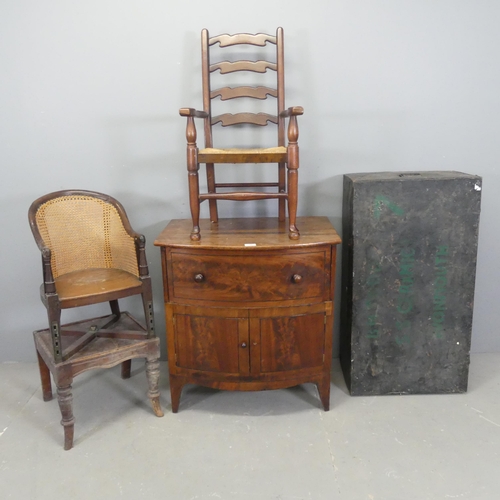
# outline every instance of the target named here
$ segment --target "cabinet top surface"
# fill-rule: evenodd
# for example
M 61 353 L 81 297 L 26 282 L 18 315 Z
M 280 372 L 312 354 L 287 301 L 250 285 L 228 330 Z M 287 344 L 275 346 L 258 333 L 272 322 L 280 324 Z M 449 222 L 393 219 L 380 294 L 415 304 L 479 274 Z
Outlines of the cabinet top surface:
M 277 218 L 246 218 L 220 219 L 218 223 L 212 224 L 208 219 L 200 220 L 201 241 L 191 241 L 190 236 L 192 225 L 191 219 L 175 219 L 170 222 L 157 238 L 154 244 L 158 246 L 164 246 L 191 248 L 218 248 L 254 250 L 260 248 L 274 249 L 279 248 L 298 248 L 329 244 L 335 245 L 341 243 L 341 239 L 331 224 L 327 217 L 297 217 L 297 226 L 300 232 L 300 237 L 297 241 L 289 239 L 288 221 L 279 222 Z

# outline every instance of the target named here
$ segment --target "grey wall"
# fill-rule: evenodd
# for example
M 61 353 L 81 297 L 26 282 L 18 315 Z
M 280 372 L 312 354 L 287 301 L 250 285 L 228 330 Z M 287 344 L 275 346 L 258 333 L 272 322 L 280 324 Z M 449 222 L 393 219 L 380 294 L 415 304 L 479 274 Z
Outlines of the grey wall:
M 208 27 L 212 33 L 273 31 L 278 24 L 285 28 L 288 105 L 303 105 L 306 113 L 300 120 L 301 157 L 299 215 L 328 215 L 340 231 L 342 173 L 391 170 L 457 170 L 484 176 L 472 349 L 476 352 L 500 350 L 500 308 L 495 301 L 500 280 L 499 249 L 500 175 L 496 167 L 499 156 L 500 64 L 498 56 L 500 4 L 497 0 L 285 0 L 256 0 L 246 3 L 229 0 L 87 0 L 81 3 L 64 0 L 2 0 L 0 7 L 0 147 L 2 175 L 0 203 L 2 276 L 0 338 L 0 360 L 34 360 L 31 331 L 46 326 L 46 315 L 37 293 L 41 278 L 40 256 L 27 224 L 27 209 L 34 199 L 47 192 L 67 188 L 93 189 L 116 196 L 125 206 L 134 227 L 148 237 L 148 255 L 154 280 L 155 305 L 160 333 L 164 328 L 159 253 L 152 243 L 169 219 L 189 217 L 185 157 L 184 121 L 178 115 L 179 106 L 201 107 L 199 36 L 201 28 Z M 222 211 L 224 216 L 272 212 L 266 207 L 226 202 Z

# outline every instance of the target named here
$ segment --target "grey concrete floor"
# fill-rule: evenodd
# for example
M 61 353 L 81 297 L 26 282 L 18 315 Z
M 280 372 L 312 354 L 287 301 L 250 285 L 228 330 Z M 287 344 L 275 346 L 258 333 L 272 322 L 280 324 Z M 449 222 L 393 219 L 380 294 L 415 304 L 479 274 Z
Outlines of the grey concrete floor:
M 75 447 L 66 453 L 62 447 L 63 435 L 57 401 L 43 402 L 36 363 L 0 364 L 0 499 L 129 499 L 136 498 L 259 500 L 337 499 L 350 500 L 495 500 L 500 498 L 500 357 L 499 353 L 472 355 L 468 393 L 459 395 L 352 397 L 348 395 L 338 365 L 334 363 L 330 412 L 321 411 L 315 387 L 309 384 L 291 389 L 253 393 L 215 391 L 193 386 L 184 388 L 179 414 L 171 414 L 166 363 L 162 367 L 162 401 L 166 416 L 157 419 L 149 407 L 146 395 L 147 388 L 143 362 L 134 361 L 131 380 L 121 381 L 118 367 L 109 370 L 89 372 L 77 378 L 74 385 Z

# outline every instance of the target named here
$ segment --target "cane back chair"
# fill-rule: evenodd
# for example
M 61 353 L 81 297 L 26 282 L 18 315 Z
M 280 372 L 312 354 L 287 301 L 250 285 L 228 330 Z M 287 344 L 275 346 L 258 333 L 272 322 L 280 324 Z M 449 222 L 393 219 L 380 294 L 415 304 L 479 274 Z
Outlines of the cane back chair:
M 164 416 L 159 401 L 159 340 L 155 335 L 151 284 L 145 252 L 145 238 L 132 230 L 123 206 L 110 196 L 90 191 L 72 190 L 52 193 L 35 200 L 29 210 L 29 221 L 35 239 L 42 254 L 43 282 L 41 289 L 41 299 L 47 309 L 49 328 L 34 332 L 34 337 L 42 384 L 43 400 L 52 400 L 51 372 L 55 381 L 64 430 L 64 448 L 69 450 L 73 446 L 74 422 L 72 403 L 72 381 L 75 376 L 90 369 L 111 367 L 121 363 L 122 378 L 130 377 L 131 359 L 145 357 L 149 388 L 148 394 L 156 416 Z M 109 301 L 112 315 L 89 319 L 61 326 L 61 310 Z M 119 311 L 118 299 L 141 293 L 146 321 L 146 328 L 138 322 L 128 313 Z
M 190 207 L 193 224 L 191 240 L 200 240 L 199 218 L 201 201 L 209 200 L 210 219 L 214 223 L 218 222 L 217 200 L 232 200 L 241 201 L 265 199 L 278 199 L 279 221 L 285 221 L 285 200 L 288 204 L 289 236 L 293 239 L 300 238 L 296 223 L 299 157 L 297 115 L 303 115 L 303 108 L 298 106 L 285 109 L 283 28 L 279 27 L 274 35 L 260 33 L 210 36 L 206 28 L 201 31 L 203 108 L 202 112 L 192 108 L 180 108 L 180 115 L 187 117 L 187 164 L 189 184 Z M 268 148 L 214 148 L 213 126 L 220 123 L 222 127 L 246 125 L 266 126 L 270 123 L 277 125 L 277 146 Z M 214 165 L 219 163 L 230 164 L 278 163 L 278 182 L 238 182 L 216 183 Z M 224 101 L 243 98 L 265 100 L 269 97 L 276 98 L 276 106 L 272 113 L 241 112 L 212 115 L 213 104 L 219 106 Z M 203 118 L 204 124 L 205 149 L 198 149 L 196 142 L 197 134 L 194 118 Z M 256 86 L 240 85 L 240 79 L 230 74 L 240 72 L 255 84 L 256 76 L 248 73 L 256 73 L 264 79 L 264 83 Z M 207 193 L 200 193 L 198 174 L 200 164 L 206 164 L 207 184 Z M 224 86 L 212 89 L 214 80 L 224 80 L 227 74 L 237 81 L 236 87 Z M 258 54 L 256 60 L 236 60 L 251 45 Z M 258 191 L 238 190 L 226 191 L 226 188 L 258 188 Z M 268 70 L 275 73 L 274 83 L 269 86 Z M 230 60 L 213 60 L 216 51 Z M 288 118 L 288 145 L 285 144 L 285 122 Z M 273 57 L 265 47 L 268 43 L 275 46 Z M 260 52 L 273 61 L 260 59 Z M 245 100 L 254 107 L 257 101 Z M 265 188 L 274 188 L 274 193 Z

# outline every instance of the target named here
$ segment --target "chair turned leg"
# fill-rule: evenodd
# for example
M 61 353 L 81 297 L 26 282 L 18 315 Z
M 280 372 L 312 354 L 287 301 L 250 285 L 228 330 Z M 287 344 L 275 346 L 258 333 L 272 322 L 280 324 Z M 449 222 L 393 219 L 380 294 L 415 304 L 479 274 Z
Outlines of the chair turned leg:
M 62 416 L 61 424 L 64 428 L 64 449 L 68 450 L 73 447 L 74 429 L 74 424 L 75 420 L 73 414 L 73 406 L 72 385 L 57 387 L 58 402 Z
M 286 164 L 283 162 L 278 164 L 278 183 L 279 185 L 278 190 L 281 194 L 286 192 Z M 286 215 L 286 207 L 284 198 L 278 198 L 278 215 L 279 221 L 285 221 Z
M 199 223 L 200 214 L 199 197 L 199 188 L 198 171 L 197 170 L 193 171 L 189 171 L 189 178 L 188 176 L 189 184 L 190 208 L 192 219 L 193 227 L 189 238 L 193 241 L 198 241 L 201 239 Z
M 287 176 L 288 180 L 288 201 L 289 223 L 289 238 L 293 240 L 299 239 L 300 236 L 298 228 L 296 226 L 296 220 L 298 197 L 298 180 L 299 158 L 299 151 L 297 143 L 298 135 L 298 131 L 296 117 L 292 116 L 289 123 L 288 136 L 289 141 L 288 150 Z
M 116 318 L 117 319 L 119 318 L 121 314 L 119 305 L 118 300 L 112 300 L 108 303 L 110 303 L 110 305 L 112 313 Z
M 127 360 L 121 363 L 121 377 L 122 379 L 126 379 L 130 378 L 131 374 L 131 360 Z
M 206 164 L 207 183 L 208 193 L 216 193 L 215 184 L 215 169 L 213 163 Z M 213 199 L 209 199 L 209 205 L 210 219 L 211 223 L 217 223 L 218 219 L 217 200 Z
M 288 202 L 289 224 L 289 238 L 293 240 L 299 239 L 300 236 L 299 231 L 296 225 L 296 220 L 298 197 L 298 175 L 297 168 L 293 168 L 293 166 L 289 164 L 288 171 Z
M 161 407 L 159 397 L 160 397 L 159 386 L 160 366 L 158 358 L 152 360 L 146 359 L 146 371 L 148 382 L 149 388 L 148 392 L 148 396 L 151 402 L 153 410 L 156 416 L 161 417 L 164 415 L 163 411 Z
M 53 396 L 51 384 L 51 379 L 50 372 L 44 360 L 40 355 L 37 350 L 37 356 L 42 388 L 43 398 L 44 401 L 48 401 L 52 400 Z
M 199 184 L 199 180 L 198 176 L 199 166 L 197 159 L 198 152 L 196 144 L 196 138 L 197 134 L 193 116 L 189 116 L 187 122 L 186 134 L 187 142 L 187 166 L 188 174 L 189 194 L 191 217 L 192 215 L 193 228 L 190 236 L 191 240 L 196 241 L 200 240 L 199 215 L 200 215 Z

